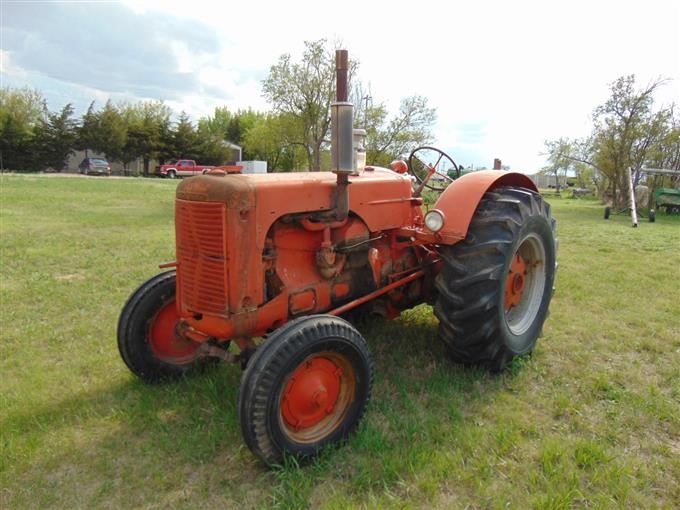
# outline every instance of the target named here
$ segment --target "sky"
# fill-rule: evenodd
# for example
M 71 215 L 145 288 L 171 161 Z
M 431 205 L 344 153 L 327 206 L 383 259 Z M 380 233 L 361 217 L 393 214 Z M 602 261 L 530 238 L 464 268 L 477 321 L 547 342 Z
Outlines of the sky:
M 113 2 L 73 1 L 65 2 L 0 0 L 0 86 L 37 88 L 44 94 L 52 111 L 72 102 L 81 114 L 93 99 L 100 105 L 107 101 L 162 100 L 176 112 L 187 111 L 194 121 L 213 112 L 215 107 L 270 109 L 262 94 L 261 82 L 283 53 L 299 60 L 306 41 L 322 39 L 340 43 L 359 64 L 358 77 L 374 99 L 396 113 L 401 99 L 416 94 L 425 96 L 438 115 L 433 130 L 435 145 L 449 153 L 458 164 L 491 167 L 496 157 L 512 169 L 532 174 L 545 165 L 544 140 L 583 137 L 591 131 L 591 111 L 609 97 L 609 85 L 620 76 L 634 74 L 640 87 L 660 78 L 669 80 L 656 95 L 657 104 L 680 103 L 680 1 L 493 1 L 415 0 L 322 2 L 316 1 L 263 2 L 259 1 L 144 0 Z

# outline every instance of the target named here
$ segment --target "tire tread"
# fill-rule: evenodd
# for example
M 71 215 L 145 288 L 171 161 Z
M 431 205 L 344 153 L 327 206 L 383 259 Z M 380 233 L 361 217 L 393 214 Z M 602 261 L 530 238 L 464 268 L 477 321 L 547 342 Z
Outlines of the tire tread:
M 442 248 L 443 271 L 434 280 L 438 295 L 434 311 L 440 322 L 439 336 L 452 360 L 469 365 L 481 365 L 493 371 L 501 371 L 516 354 L 506 344 L 500 331 L 499 311 L 503 298 L 500 294 L 503 284 L 503 271 L 514 247 L 519 231 L 530 217 L 542 216 L 546 221 L 552 232 L 556 247 L 555 229 L 556 223 L 550 212 L 550 206 L 535 192 L 522 188 L 503 187 L 486 193 L 480 203 L 472 220 L 465 240 L 457 244 Z M 546 317 L 538 317 L 542 322 Z

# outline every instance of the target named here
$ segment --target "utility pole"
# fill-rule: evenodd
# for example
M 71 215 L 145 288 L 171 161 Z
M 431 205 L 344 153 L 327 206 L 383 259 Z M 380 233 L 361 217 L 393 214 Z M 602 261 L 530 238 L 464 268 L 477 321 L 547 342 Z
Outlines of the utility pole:
M 631 168 L 627 166 L 627 174 L 629 185 L 629 189 L 630 197 L 629 195 L 632 224 L 634 228 L 638 227 L 638 221 L 637 216 L 635 196 L 635 192 L 633 182 Z

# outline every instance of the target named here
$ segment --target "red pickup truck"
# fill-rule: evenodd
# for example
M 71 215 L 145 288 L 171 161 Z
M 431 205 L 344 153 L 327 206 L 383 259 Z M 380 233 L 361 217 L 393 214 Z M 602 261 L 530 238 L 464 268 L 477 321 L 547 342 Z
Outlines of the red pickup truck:
M 185 177 L 199 175 L 210 169 L 215 168 L 212 166 L 198 165 L 194 160 L 182 159 L 177 160 L 170 160 L 168 164 L 165 164 L 159 167 L 157 172 L 160 176 L 173 179 L 179 177 Z

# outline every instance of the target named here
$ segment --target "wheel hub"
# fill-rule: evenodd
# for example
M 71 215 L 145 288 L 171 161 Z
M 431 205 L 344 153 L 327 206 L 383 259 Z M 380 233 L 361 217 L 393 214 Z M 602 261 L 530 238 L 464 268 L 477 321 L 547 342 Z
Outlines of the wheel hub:
M 149 342 L 152 352 L 160 359 L 168 363 L 177 364 L 184 364 L 193 361 L 196 357 L 198 348 L 200 344 L 177 334 L 176 327 L 180 318 L 176 308 L 176 302 L 173 300 L 161 308 L 152 321 L 149 331 Z
M 524 278 L 522 274 L 515 274 L 513 277 L 513 283 L 512 281 L 513 290 L 512 288 L 514 294 L 521 293 L 524 289 Z
M 324 418 L 333 412 L 340 393 L 343 370 L 331 361 L 323 357 L 315 357 L 306 361 L 295 370 L 285 387 L 281 403 L 281 412 L 286 423 L 296 431 L 316 425 Z
M 505 293 L 505 312 L 520 304 L 525 289 L 526 277 L 528 271 L 526 262 L 522 256 L 518 253 L 516 253 L 512 260 L 506 280 Z

